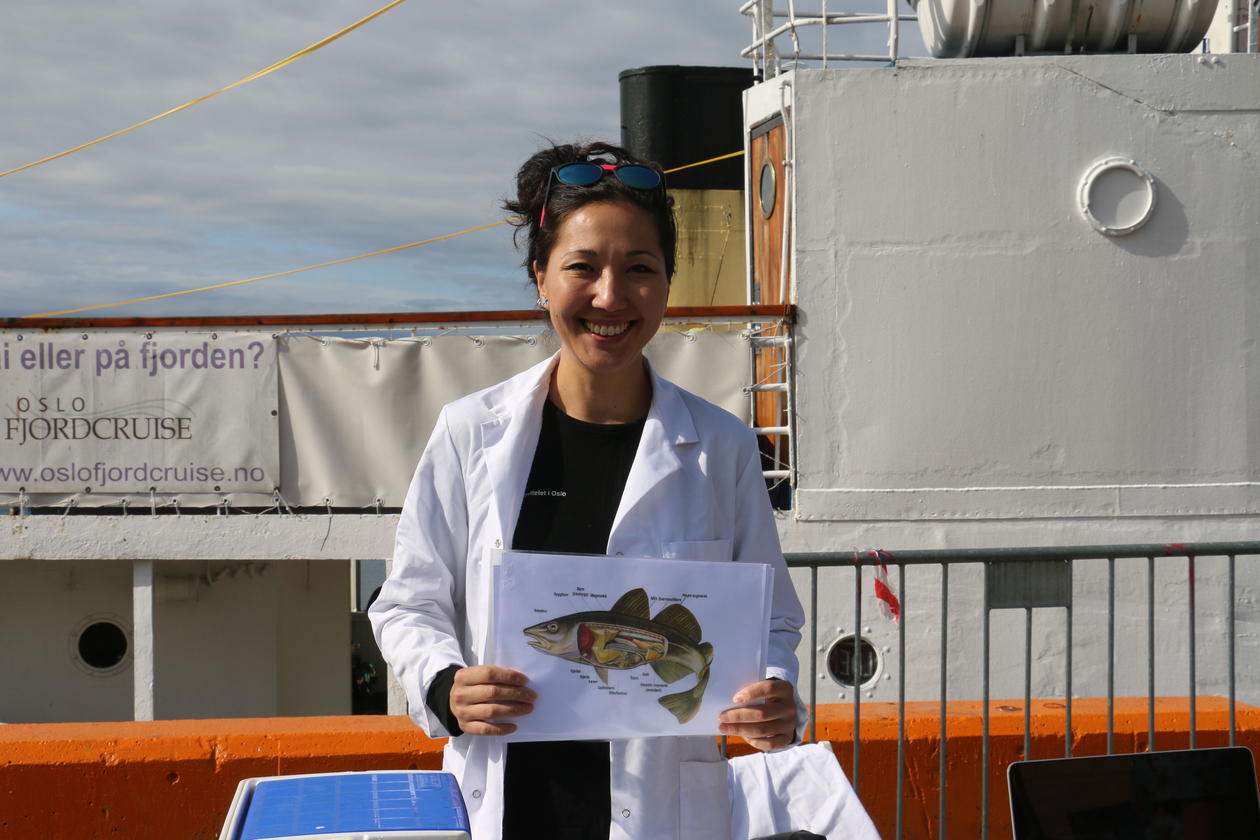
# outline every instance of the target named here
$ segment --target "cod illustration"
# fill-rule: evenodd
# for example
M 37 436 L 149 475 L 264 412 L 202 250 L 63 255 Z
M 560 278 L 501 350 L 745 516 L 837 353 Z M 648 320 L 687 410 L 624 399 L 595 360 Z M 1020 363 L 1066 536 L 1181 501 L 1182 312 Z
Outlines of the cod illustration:
M 548 620 L 526 628 L 523 633 L 530 638 L 529 645 L 540 652 L 592 667 L 606 685 L 608 669 L 623 670 L 649 665 L 661 680 L 671 684 L 693 673 L 697 674 L 697 683 L 689 690 L 661 697 L 658 701 L 682 723 L 690 721 L 698 711 L 709 680 L 714 646 L 701 640 L 701 629 L 693 613 L 681 604 L 670 604 L 651 619 L 648 597 L 644 589 L 636 588 L 626 593 L 607 611 L 586 611 Z

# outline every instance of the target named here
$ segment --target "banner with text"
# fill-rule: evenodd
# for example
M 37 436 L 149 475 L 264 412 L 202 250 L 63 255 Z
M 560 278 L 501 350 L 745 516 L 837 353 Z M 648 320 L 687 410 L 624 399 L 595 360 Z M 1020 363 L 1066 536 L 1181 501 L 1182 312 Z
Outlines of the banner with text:
M 271 493 L 279 484 L 278 405 L 275 342 L 269 334 L 165 333 L 158 334 L 88 333 L 6 333 L 0 345 L 0 491 L 35 493 L 63 492 L 108 494 L 256 492 Z

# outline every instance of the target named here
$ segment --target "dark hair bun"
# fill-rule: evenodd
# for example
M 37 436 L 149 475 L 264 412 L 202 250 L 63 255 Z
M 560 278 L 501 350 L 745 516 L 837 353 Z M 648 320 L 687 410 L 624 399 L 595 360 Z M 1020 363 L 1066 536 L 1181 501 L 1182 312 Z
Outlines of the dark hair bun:
M 587 144 L 558 144 L 541 149 L 524 162 L 517 173 L 515 198 L 504 199 L 503 207 L 511 216 L 508 221 L 515 227 L 514 240 L 519 248 L 521 235 L 525 235 L 527 244 L 524 265 L 532 283 L 537 281 L 533 271 L 533 263 L 545 264 L 554 242 L 555 232 L 569 214 L 589 202 L 627 201 L 648 211 L 655 220 L 666 265 L 667 277 L 673 278 L 677 235 L 671 200 L 664 188 L 641 190 L 629 187 L 614 177 L 606 177 L 591 186 L 570 186 L 552 180 L 552 169 L 565 164 L 586 161 L 617 164 L 633 163 L 660 169 L 656 164 L 636 158 L 626 149 L 605 142 L 594 142 Z M 548 202 L 544 228 L 540 227 L 544 199 Z

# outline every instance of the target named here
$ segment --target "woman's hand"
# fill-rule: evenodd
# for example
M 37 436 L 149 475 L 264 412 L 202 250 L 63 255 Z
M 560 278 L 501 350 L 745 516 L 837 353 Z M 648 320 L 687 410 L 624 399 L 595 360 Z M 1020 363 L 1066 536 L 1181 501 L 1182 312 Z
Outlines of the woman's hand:
M 723 734 L 741 737 L 758 751 L 767 751 L 787 746 L 794 738 L 796 726 L 797 712 L 792 684 L 788 681 L 767 679 L 753 684 L 739 691 L 733 698 L 734 703 L 760 703 L 760 705 L 726 710 L 721 713 L 719 731 Z
M 450 708 L 464 733 L 475 735 L 504 735 L 515 731 L 517 725 L 499 721 L 504 718 L 518 717 L 531 713 L 537 694 L 525 686 L 527 678 L 520 672 L 494 666 L 483 665 L 460 669 L 456 672 L 450 694 Z

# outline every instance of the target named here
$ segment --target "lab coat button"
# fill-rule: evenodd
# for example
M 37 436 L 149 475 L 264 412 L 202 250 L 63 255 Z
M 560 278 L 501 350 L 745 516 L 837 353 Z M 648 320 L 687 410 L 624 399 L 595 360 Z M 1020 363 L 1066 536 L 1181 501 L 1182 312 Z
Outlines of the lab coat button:
M 631 813 L 632 812 L 628 809 L 624 809 L 621 811 L 621 815 L 624 819 L 630 817 Z
M 496 539 L 494 544 L 496 548 L 500 548 L 501 546 L 501 541 L 500 539 Z
M 474 799 L 478 799 L 482 796 L 482 792 L 479 790 L 472 791 L 471 796 Z

